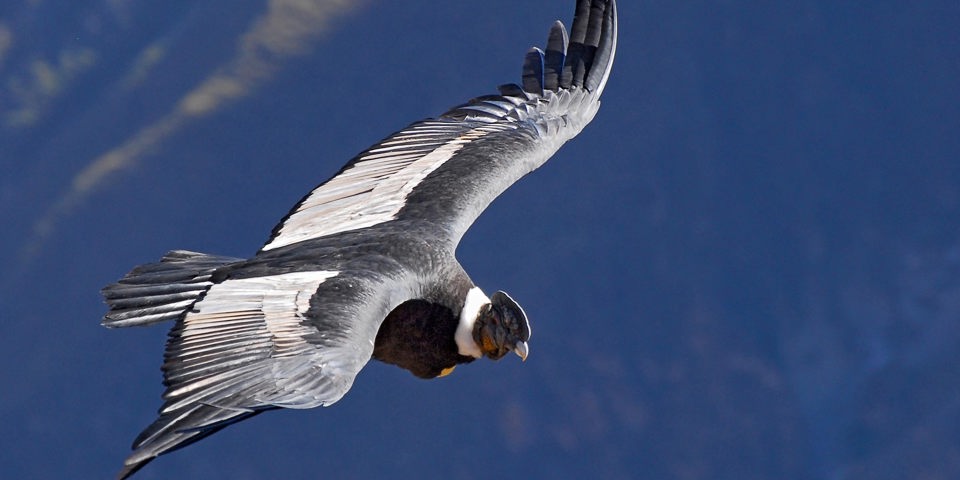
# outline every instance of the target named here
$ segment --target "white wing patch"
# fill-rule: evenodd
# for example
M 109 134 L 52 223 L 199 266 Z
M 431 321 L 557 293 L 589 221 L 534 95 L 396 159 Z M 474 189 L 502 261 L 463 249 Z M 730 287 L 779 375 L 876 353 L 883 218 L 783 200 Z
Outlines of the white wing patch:
M 505 123 L 483 123 L 470 129 L 461 122 L 436 120 L 420 122 L 398 133 L 363 153 L 353 165 L 312 192 L 283 223 L 276 236 L 263 247 L 264 251 L 331 234 L 368 227 L 391 220 L 403 208 L 406 198 L 423 179 L 450 159 L 467 144 L 490 133 L 517 128 L 512 120 Z
M 310 305 L 310 298 L 324 281 L 337 275 L 337 271 L 309 271 L 242 279 L 232 279 L 212 286 L 193 311 L 187 313 L 174 352 L 167 351 L 175 362 L 166 367 L 166 380 L 172 386 L 163 396 L 169 401 L 161 413 L 169 412 L 197 403 L 219 406 L 237 400 L 233 395 L 252 386 L 259 395 L 249 399 L 249 405 L 302 401 L 304 390 L 284 392 L 288 384 L 309 383 L 295 378 L 300 374 L 309 374 L 310 361 L 304 357 L 302 363 L 307 365 L 298 372 L 274 372 L 262 362 L 268 359 L 273 362 L 314 351 L 315 347 L 303 338 L 316 330 L 302 324 Z

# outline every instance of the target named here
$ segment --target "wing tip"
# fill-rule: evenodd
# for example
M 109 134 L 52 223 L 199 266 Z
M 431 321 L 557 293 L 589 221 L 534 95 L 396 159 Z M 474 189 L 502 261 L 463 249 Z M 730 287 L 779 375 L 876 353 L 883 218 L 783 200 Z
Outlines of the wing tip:
M 542 96 L 544 87 L 544 62 L 545 54 L 539 47 L 531 47 L 527 52 L 525 56 L 522 77 L 522 82 L 523 90 L 529 93 Z
M 274 407 L 248 411 L 241 411 L 229 409 L 223 409 L 207 405 L 194 405 L 188 409 L 160 415 L 156 420 L 137 436 L 132 445 L 134 451 L 124 460 L 124 464 L 116 478 L 122 480 L 129 477 L 158 457 L 190 445 L 228 426 L 256 415 Z
M 590 69 L 586 76 L 584 86 L 590 91 L 600 95 L 604 89 L 610 73 L 617 46 L 617 9 L 615 0 L 610 0 L 605 3 L 600 25 L 600 28 L 596 51 L 591 63 Z
M 117 480 L 125 480 L 141 469 L 156 458 L 155 456 L 152 456 L 132 461 L 128 458 L 124 463 L 123 468 L 118 473 L 116 477 Z
M 606 84 L 615 54 L 617 38 L 617 13 L 615 0 L 579 0 L 577 5 L 571 32 L 571 36 L 560 82 L 561 88 L 583 87 L 599 96 Z
M 563 89 L 584 88 L 595 97 L 599 97 L 604 88 L 610 72 L 615 54 L 617 38 L 617 13 L 615 0 L 578 0 L 573 21 L 569 31 L 561 20 L 556 20 L 551 24 L 545 48 L 531 47 L 524 56 L 520 85 L 511 84 L 499 86 L 501 96 L 516 97 L 524 101 L 543 96 L 546 91 L 558 92 Z M 447 116 L 457 110 L 457 106 L 443 116 Z

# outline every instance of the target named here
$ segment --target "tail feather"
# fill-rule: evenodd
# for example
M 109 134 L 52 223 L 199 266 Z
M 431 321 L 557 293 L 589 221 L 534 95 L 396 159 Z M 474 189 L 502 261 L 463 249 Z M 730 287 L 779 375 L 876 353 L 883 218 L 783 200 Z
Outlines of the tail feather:
M 170 252 L 162 258 L 160 262 L 147 264 L 136 267 L 119 281 L 105 287 L 101 292 L 110 308 L 102 320 L 103 325 L 111 328 L 133 326 L 143 326 L 177 318 L 187 309 L 213 284 L 211 277 L 215 270 L 225 265 L 242 260 L 236 258 L 210 255 L 182 250 Z

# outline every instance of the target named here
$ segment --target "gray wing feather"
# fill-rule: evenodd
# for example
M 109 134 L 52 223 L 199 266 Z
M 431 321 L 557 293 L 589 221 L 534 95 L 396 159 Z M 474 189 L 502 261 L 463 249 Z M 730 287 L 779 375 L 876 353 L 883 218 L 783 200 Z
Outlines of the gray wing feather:
M 377 327 L 393 305 L 388 301 L 377 302 L 375 286 L 352 280 L 355 297 L 367 300 L 361 305 L 336 305 L 342 300 L 318 293 L 324 285 L 335 281 L 340 271 L 302 271 L 237 279 L 231 278 L 210 286 L 203 297 L 180 318 L 170 334 L 163 367 L 166 388 L 159 418 L 136 439 L 121 476 L 129 475 L 160 454 L 190 444 L 226 426 L 265 410 L 276 408 L 308 408 L 335 403 L 348 391 L 357 373 L 371 357 Z M 340 328 L 317 329 L 315 315 L 326 315 L 341 311 L 350 321 L 334 320 L 328 323 L 344 325 Z M 317 313 L 316 305 L 323 305 L 326 313 Z
M 341 172 L 314 190 L 300 202 L 274 230 L 272 237 L 261 250 L 266 251 L 306 240 L 373 226 L 392 220 L 402 208 L 407 195 L 431 173 L 446 162 L 467 144 L 491 133 L 513 128 L 507 125 L 475 120 L 464 121 L 441 118 L 416 123 L 365 151 L 348 164 Z
M 229 279 L 210 288 L 205 296 L 173 329 L 166 353 L 167 361 L 163 367 L 168 388 L 164 396 L 166 403 L 160 413 L 168 413 L 193 404 L 204 404 L 221 408 L 253 410 L 270 406 L 293 408 L 308 408 L 335 402 L 348 390 L 353 378 L 366 361 L 361 350 L 348 343 L 340 348 L 330 345 L 320 348 L 306 339 L 318 332 L 307 321 L 311 298 L 324 282 L 338 274 L 333 271 L 310 271 L 240 279 Z
M 557 90 L 560 86 L 560 76 L 562 72 L 569 41 L 566 30 L 562 22 L 556 21 L 550 31 L 545 52 L 544 79 L 544 84 L 543 88 L 547 90 Z
M 437 118 L 418 122 L 392 135 L 351 160 L 340 172 L 305 196 L 277 226 L 261 251 L 267 251 L 304 241 L 362 228 L 371 228 L 396 219 L 419 220 L 440 230 L 454 247 L 478 214 L 499 194 L 522 176 L 539 167 L 565 142 L 579 133 L 595 114 L 611 68 L 616 46 L 616 8 L 613 0 L 579 0 L 570 38 L 560 22 L 555 23 L 550 31 L 545 52 L 534 47 L 525 57 L 521 86 L 509 85 L 500 88 L 500 95 L 483 96 L 454 108 Z M 418 202 L 448 202 L 448 208 L 432 205 L 413 205 L 415 196 Z M 451 176 L 462 180 L 450 182 Z

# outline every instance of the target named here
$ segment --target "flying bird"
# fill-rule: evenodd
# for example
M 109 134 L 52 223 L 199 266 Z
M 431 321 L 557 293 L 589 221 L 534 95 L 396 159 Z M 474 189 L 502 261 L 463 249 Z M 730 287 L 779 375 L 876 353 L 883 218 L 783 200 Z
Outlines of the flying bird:
M 324 407 L 338 401 L 350 388 L 356 375 L 371 358 L 407 369 L 419 378 L 433 378 L 447 374 L 456 366 L 483 357 L 498 360 L 512 351 L 526 360 L 531 331 L 527 316 L 517 302 L 500 290 L 488 296 L 473 283 L 454 255 L 461 237 L 492 200 L 520 178 L 542 165 L 567 141 L 577 135 L 595 116 L 616 53 L 617 21 L 615 0 L 578 0 L 570 33 L 559 20 L 550 29 L 545 49 L 533 48 L 524 55 L 521 83 L 501 86 L 498 94 L 478 97 L 437 117 L 416 122 L 363 151 L 307 195 L 275 226 L 266 243 L 252 258 L 242 259 L 178 250 L 167 253 L 159 262 L 141 265 L 102 291 L 109 308 L 101 323 L 107 327 L 143 326 L 173 321 L 162 364 L 165 390 L 158 418 L 137 437 L 118 477 L 126 478 L 158 456 L 197 441 L 229 425 L 271 409 Z

